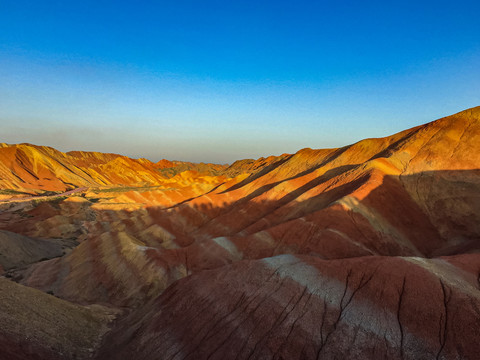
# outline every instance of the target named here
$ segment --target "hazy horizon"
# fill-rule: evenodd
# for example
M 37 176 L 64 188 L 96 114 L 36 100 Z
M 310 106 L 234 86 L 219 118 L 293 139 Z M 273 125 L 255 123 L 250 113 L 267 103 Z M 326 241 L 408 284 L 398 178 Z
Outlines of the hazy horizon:
M 279 156 L 285 154 L 286 152 L 271 154 L 266 154 L 253 157 L 238 157 L 231 161 L 222 162 L 218 162 L 206 160 L 193 160 L 177 158 L 163 158 L 165 157 L 155 158 L 147 157 L 139 155 L 140 156 L 126 154 L 121 152 L 103 151 L 84 149 L 76 149 L 64 148 L 56 147 L 48 144 L 38 143 L 24 142 L 8 143 L 7 141 L 7 145 L 24 144 L 39 146 L 46 146 L 54 148 L 65 153 L 77 151 L 89 152 L 93 152 L 112 153 L 129 157 L 134 159 L 145 158 L 153 162 L 157 162 L 161 160 L 178 161 L 186 162 L 203 163 L 219 164 L 223 165 L 228 164 L 230 165 L 238 160 L 252 159 L 250 158 L 257 159 L 263 157 L 265 158 L 271 156 Z M 304 149 L 308 148 L 313 149 L 307 146 L 287 153 L 292 154 Z M 347 144 L 342 144 L 336 147 L 329 147 L 332 148 L 340 148 L 346 146 L 352 145 L 354 143 L 349 143 Z M 445 115 L 446 116 L 453 115 L 456 113 L 461 112 L 469 109 L 463 109 L 454 113 Z M 364 140 L 373 137 L 367 137 L 357 140 L 359 141 Z M 328 149 L 328 147 L 324 147 L 322 148 L 312 148 L 315 149 Z M 395 133 L 384 135 L 387 137 L 395 134 Z M 419 124 L 412 127 L 418 126 L 425 125 L 423 124 Z M 409 129 L 403 129 L 398 132 L 404 131 Z M 432 121 L 439 120 L 437 119 L 433 119 Z
M 162 159 L 202 162 L 229 163 L 239 159 L 293 153 L 303 148 L 328 148 L 345 146 L 365 138 L 386 136 L 480 104 L 480 31 L 476 18 L 480 4 L 468 1 L 406 2 L 394 5 L 378 1 L 364 3 L 300 2 L 245 2 L 234 4 L 212 1 L 201 2 L 181 1 L 151 5 L 87 1 L 70 5 L 52 1 L 48 4 L 6 1 L 0 4 L 0 121 L 3 127 L 0 142 L 45 145 L 64 151 L 79 150 L 117 153 L 135 158 L 144 157 L 154 161 Z

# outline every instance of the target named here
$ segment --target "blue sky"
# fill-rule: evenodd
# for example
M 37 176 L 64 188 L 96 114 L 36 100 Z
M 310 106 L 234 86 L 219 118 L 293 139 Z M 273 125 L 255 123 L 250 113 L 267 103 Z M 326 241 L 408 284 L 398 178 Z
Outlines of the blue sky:
M 14 143 L 25 142 L 52 146 L 65 151 L 78 149 L 120 153 L 134 157 L 146 157 L 154 161 L 164 158 L 195 161 L 230 162 L 238 159 L 294 152 L 304 147 L 319 148 L 342 146 L 367 137 L 385 136 L 480 104 L 480 3 L 476 1 L 184 1 L 0 1 L 0 142 Z

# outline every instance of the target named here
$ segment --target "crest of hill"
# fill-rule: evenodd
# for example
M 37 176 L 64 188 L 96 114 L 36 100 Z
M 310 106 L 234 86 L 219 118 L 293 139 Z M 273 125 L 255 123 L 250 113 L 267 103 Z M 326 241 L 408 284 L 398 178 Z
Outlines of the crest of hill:
M 64 153 L 48 146 L 39 146 L 26 143 L 18 144 L 2 144 L 0 148 L 0 191 L 15 191 L 21 193 L 42 193 L 46 191 L 61 192 L 80 187 L 92 187 L 116 185 L 120 186 L 151 185 L 157 185 L 167 178 L 170 178 L 184 171 L 195 171 L 201 174 L 218 175 L 225 169 L 226 165 L 196 163 L 162 160 L 156 164 L 145 158 L 133 159 L 119 154 L 81 151 L 73 151 Z
M 264 158 L 239 160 L 230 165 L 162 160 L 154 163 L 146 159 L 134 159 L 121 155 L 109 153 L 74 151 L 64 153 L 48 146 L 38 146 L 24 143 L 11 145 L 3 143 L 0 147 L 0 188 L 24 192 L 37 193 L 47 191 L 65 191 L 73 188 L 117 185 L 121 186 L 156 185 L 185 171 L 194 171 L 202 175 L 234 177 L 243 174 L 251 174 L 247 181 L 267 173 L 278 178 L 295 176 L 311 169 L 327 165 L 331 168 L 338 166 L 351 166 L 378 159 L 387 159 L 387 167 L 399 169 L 408 173 L 439 169 L 471 169 L 477 167 L 476 154 L 470 150 L 479 140 L 479 129 L 480 107 L 475 107 L 441 119 L 382 138 L 366 139 L 338 149 L 323 149 L 319 150 L 303 149 L 292 155 L 286 154 Z M 449 157 L 444 155 L 446 151 L 450 151 Z
M 95 152 L 77 152 L 64 153 L 50 147 L 27 144 L 15 144 L 0 148 L 0 189 L 14 189 L 27 192 L 50 191 L 64 191 L 78 187 L 89 186 L 109 185 L 114 184 L 156 183 L 163 178 L 157 171 L 153 163 L 144 159 L 132 159 L 125 156 Z

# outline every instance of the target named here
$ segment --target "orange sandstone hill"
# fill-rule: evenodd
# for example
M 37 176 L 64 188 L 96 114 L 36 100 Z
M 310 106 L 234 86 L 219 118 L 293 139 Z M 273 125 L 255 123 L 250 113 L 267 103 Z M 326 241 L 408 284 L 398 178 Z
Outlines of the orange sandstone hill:
M 163 160 L 154 163 L 146 159 L 132 159 L 122 155 L 91 152 L 74 151 L 66 153 L 61 152 L 50 147 L 27 144 L 8 145 L 0 142 L 0 189 L 7 189 L 11 191 L 6 194 L 22 193 L 23 192 L 37 194 L 47 191 L 66 191 L 81 187 L 92 187 L 118 185 L 130 186 L 149 185 L 157 185 L 165 179 L 183 171 L 192 170 L 201 173 L 220 173 L 227 165 L 205 164 L 196 164 L 188 162 Z
M 477 359 L 480 352 L 480 131 L 480 106 L 384 138 L 364 140 L 342 148 L 321 150 L 304 149 L 294 154 L 235 162 L 230 166 L 162 161 L 158 163 L 111 154 L 75 152 L 63 153 L 50 148 L 30 145 L 3 145 L 0 149 L 0 271 L 6 279 L 0 279 L 0 316 L 4 324 L 0 330 L 0 359 L 358 359 Z M 56 323 L 54 314 L 65 319 Z M 32 327 L 25 319 L 34 319 Z

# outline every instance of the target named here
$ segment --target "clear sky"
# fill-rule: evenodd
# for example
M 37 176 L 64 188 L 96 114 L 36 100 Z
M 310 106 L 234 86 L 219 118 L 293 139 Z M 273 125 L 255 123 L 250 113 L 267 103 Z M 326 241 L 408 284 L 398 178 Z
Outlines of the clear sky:
M 154 161 L 164 158 L 193 161 L 228 162 L 238 159 L 294 152 L 304 147 L 319 148 L 343 146 L 367 137 L 385 136 L 480 104 L 480 1 L 338 1 L 239 1 L 101 1 L 46 1 L 0 0 L 0 142 L 14 143 L 23 142 L 52 146 L 62 150 L 90 150 L 121 153 L 133 157 L 146 157 Z

